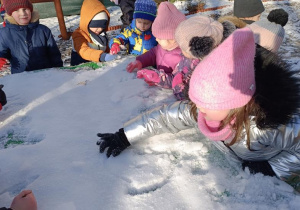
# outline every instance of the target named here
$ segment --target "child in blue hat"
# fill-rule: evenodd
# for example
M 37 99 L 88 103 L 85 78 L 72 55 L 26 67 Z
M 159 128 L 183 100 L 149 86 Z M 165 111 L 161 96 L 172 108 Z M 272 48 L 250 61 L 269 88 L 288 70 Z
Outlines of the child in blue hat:
M 124 45 L 127 46 L 127 53 L 136 55 L 140 55 L 146 52 L 157 45 L 156 39 L 153 35 L 151 30 L 152 24 L 156 16 L 157 7 L 156 3 L 152 0 L 137 0 L 135 3 L 135 10 L 133 16 L 133 20 L 130 25 L 124 29 L 121 33 L 112 39 L 110 41 L 109 45 L 111 54 L 117 54 L 120 50 L 120 45 Z

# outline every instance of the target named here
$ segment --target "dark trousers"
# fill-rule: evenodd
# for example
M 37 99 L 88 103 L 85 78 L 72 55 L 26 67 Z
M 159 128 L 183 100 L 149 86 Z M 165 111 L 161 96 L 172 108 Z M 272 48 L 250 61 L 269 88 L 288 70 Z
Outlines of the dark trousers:
M 89 61 L 82 58 L 77 52 L 72 50 L 71 55 L 71 60 L 70 64 L 71 66 L 80 65 L 78 64 L 89 62 Z
M 136 0 L 120 0 L 120 1 L 119 5 L 122 12 L 121 20 L 123 25 L 122 26 L 121 31 L 125 28 L 131 24 L 133 18 L 134 6 Z

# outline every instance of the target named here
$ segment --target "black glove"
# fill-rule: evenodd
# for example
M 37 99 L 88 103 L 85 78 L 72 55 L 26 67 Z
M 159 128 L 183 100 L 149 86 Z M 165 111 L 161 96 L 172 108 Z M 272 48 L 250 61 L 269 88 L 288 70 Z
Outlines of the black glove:
M 108 158 L 112 155 L 114 157 L 118 155 L 125 149 L 129 146 L 130 146 L 130 144 L 124 132 L 124 130 L 122 127 L 119 131 L 113 134 L 114 133 L 98 133 L 97 136 L 101 138 L 98 142 L 97 140 L 97 145 L 99 145 L 99 149 L 100 153 L 103 153 L 108 146 L 108 149 L 106 155 Z
M 6 96 L 5 92 L 1 89 L 5 86 L 1 84 L 0 87 L 0 102 L 3 107 L 7 102 Z
M 268 176 L 276 176 L 276 175 L 272 168 L 268 162 L 269 161 L 243 161 L 242 166 L 244 171 L 246 167 L 248 167 L 251 174 L 260 173 L 261 173 Z

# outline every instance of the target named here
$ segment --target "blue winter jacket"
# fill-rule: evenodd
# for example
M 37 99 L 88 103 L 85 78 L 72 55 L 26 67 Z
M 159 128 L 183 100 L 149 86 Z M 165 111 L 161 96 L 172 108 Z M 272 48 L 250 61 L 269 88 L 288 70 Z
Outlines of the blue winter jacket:
M 117 43 L 121 45 L 129 45 L 128 52 L 129 54 L 140 55 L 148 51 L 152 48 L 156 46 L 157 44 L 156 38 L 154 37 L 152 33 L 151 28 L 148 30 L 143 32 L 136 28 L 135 20 L 134 18 L 130 26 L 126 27 L 123 32 L 122 32 L 114 38 L 110 40 L 110 41 L 109 45 L 110 49 L 113 43 Z
M 30 24 L 25 26 L 17 25 L 15 21 L 11 16 L 6 16 L 6 27 L 0 29 L 0 57 L 5 58 L 9 60 L 11 64 L 11 74 L 22 72 L 54 67 L 60 67 L 64 65 L 61 58 L 61 54 L 58 48 L 51 32 L 49 28 L 43 25 L 39 24 L 39 20 L 37 18 L 33 23 L 33 17 Z

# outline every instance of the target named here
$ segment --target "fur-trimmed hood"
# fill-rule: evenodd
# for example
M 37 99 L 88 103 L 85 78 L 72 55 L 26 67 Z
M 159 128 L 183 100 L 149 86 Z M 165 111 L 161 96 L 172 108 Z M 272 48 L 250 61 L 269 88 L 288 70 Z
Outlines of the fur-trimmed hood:
M 40 16 L 38 11 L 34 10 L 33 11 L 31 15 L 31 18 L 30 23 L 33 23 L 39 21 Z M 18 24 L 12 16 L 9 16 L 6 12 L 4 19 L 4 20 L 10 22 L 8 23 L 13 24 L 18 25 Z
M 297 72 L 291 70 L 290 66 L 277 55 L 261 47 L 257 47 L 255 59 L 255 70 L 256 92 L 253 97 L 255 98 L 255 103 L 259 104 L 261 111 L 264 113 L 262 117 L 256 119 L 256 123 L 258 127 L 263 129 L 268 128 L 276 128 L 280 125 L 284 125 L 291 121 L 293 115 L 299 115 L 300 101 L 300 77 L 295 75 Z
M 229 21 L 233 23 L 236 27 L 237 28 L 244 28 L 247 24 L 247 23 L 235 16 L 225 16 L 221 17 L 217 20 L 221 23 L 226 22 L 224 21 Z

